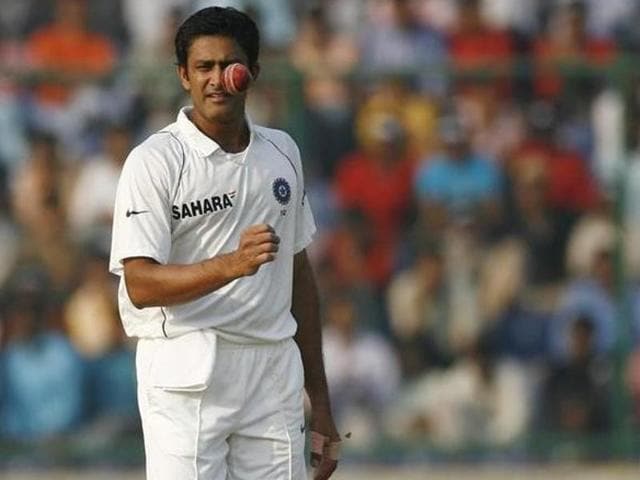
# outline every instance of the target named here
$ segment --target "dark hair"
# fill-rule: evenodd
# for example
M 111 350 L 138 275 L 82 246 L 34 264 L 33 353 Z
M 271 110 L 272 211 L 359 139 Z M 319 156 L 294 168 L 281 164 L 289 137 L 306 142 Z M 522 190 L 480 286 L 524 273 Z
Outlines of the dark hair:
M 189 49 L 197 37 L 204 36 L 226 36 L 235 40 L 248 57 L 249 66 L 253 67 L 257 63 L 260 41 L 258 28 L 253 20 L 246 14 L 231 7 L 208 7 L 198 11 L 186 19 L 178 29 L 175 39 L 175 49 L 178 65 L 186 66 Z

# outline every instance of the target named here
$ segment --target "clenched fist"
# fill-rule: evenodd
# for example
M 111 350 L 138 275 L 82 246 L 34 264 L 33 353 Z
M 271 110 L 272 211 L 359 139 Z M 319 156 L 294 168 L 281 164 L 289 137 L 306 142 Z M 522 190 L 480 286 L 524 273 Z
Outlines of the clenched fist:
M 270 225 L 264 224 L 257 224 L 249 227 L 242 232 L 237 250 L 232 253 L 234 262 L 240 276 L 247 276 L 255 274 L 262 265 L 273 261 L 279 248 L 280 239 Z

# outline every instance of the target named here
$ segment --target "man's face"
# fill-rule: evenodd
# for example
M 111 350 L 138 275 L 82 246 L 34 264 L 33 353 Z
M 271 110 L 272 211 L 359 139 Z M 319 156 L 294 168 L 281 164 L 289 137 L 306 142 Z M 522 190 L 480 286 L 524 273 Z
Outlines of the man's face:
M 229 123 L 244 115 L 244 107 L 246 92 L 235 95 L 231 95 L 225 92 L 222 86 L 222 73 L 225 67 L 236 62 L 249 66 L 247 56 L 234 39 L 224 36 L 202 36 L 195 39 L 188 51 L 187 66 L 178 66 L 178 71 L 183 88 L 189 92 L 194 107 L 193 120 L 197 123 Z M 257 74 L 257 67 L 251 71 L 253 75 Z

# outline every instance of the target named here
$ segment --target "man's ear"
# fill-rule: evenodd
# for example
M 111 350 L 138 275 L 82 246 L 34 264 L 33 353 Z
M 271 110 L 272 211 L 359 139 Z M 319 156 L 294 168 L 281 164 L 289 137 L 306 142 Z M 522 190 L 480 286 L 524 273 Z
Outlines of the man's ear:
M 190 82 L 187 69 L 186 66 L 182 65 L 178 65 L 177 68 L 177 74 L 180 80 L 182 86 L 185 91 L 189 92 L 190 90 Z
M 250 71 L 252 76 L 252 80 L 254 81 L 258 78 L 261 68 L 260 64 L 256 62 L 253 66 L 250 67 Z

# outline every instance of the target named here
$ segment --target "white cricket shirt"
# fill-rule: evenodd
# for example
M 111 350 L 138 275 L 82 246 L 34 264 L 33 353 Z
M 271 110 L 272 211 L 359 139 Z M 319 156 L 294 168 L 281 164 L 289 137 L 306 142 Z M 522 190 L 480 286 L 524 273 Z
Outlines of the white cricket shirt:
M 293 256 L 309 244 L 315 231 L 315 223 L 305 193 L 299 150 L 289 135 L 284 132 L 249 124 L 251 141 L 245 151 L 235 154 L 226 153 L 190 121 L 188 107 L 180 111 L 177 121 L 151 136 L 131 152 L 122 170 L 115 203 L 110 271 L 120 276 L 119 308 L 126 334 L 139 337 L 172 337 L 197 329 L 212 328 L 228 340 L 242 343 L 278 341 L 295 335 L 296 323 L 290 311 L 292 290 Z M 237 249 L 241 232 L 252 224 L 269 223 L 280 237 L 279 251 L 274 262 L 262 265 L 255 275 L 240 278 L 199 299 L 175 306 L 136 309 L 126 291 L 122 260 L 131 257 L 151 257 L 161 264 L 191 264 Z

